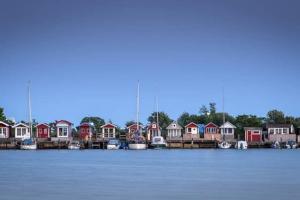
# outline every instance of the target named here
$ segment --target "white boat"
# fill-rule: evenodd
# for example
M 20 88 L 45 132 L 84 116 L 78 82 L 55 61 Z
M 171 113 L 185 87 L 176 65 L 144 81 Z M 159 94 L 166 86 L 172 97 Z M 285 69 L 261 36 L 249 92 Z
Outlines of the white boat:
M 162 136 L 154 136 L 152 139 L 151 143 L 151 147 L 155 149 L 159 149 L 166 148 L 167 146 L 167 144 Z
M 25 138 L 27 139 L 22 140 L 20 147 L 21 150 L 36 150 L 37 148 L 37 142 L 34 138 L 33 140 L 32 129 L 32 119 L 31 106 L 31 102 L 30 85 L 30 80 L 28 83 L 28 102 L 29 118 L 29 126 L 30 138 Z
M 141 131 L 140 133 L 139 116 L 139 84 L 138 82 L 137 93 L 137 105 L 136 122 L 137 128 L 136 132 L 132 136 L 130 142 L 129 140 L 128 148 L 131 150 L 143 150 L 147 148 L 144 137 L 143 138 Z
M 112 139 L 108 141 L 107 148 L 109 150 L 115 150 L 120 149 L 121 145 L 121 144 L 120 140 L 116 139 Z
M 36 150 L 37 148 L 37 144 L 35 140 L 30 138 L 29 139 L 25 139 L 21 142 L 20 149 L 23 150 Z
M 248 148 L 248 145 L 246 141 L 238 141 L 236 145 L 236 148 L 239 149 L 244 150 Z
M 296 149 L 298 146 L 296 142 L 292 141 L 288 141 L 285 146 L 286 146 L 287 149 Z
M 78 150 L 82 147 L 81 146 L 79 141 L 71 141 L 68 146 L 68 149 L 71 150 Z
M 281 145 L 279 141 L 277 141 L 272 144 L 272 148 L 277 149 L 281 149 Z
M 224 141 L 220 143 L 219 142 L 218 147 L 221 149 L 227 149 L 231 148 L 232 145 L 229 143 L 225 141 Z
M 147 147 L 145 143 L 129 143 L 128 147 L 129 147 L 130 150 L 145 150 Z

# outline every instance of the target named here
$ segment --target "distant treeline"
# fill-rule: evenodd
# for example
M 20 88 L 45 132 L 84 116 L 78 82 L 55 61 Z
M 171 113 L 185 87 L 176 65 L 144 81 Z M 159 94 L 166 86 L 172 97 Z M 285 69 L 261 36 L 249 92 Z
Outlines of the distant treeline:
M 286 116 L 283 112 L 275 109 L 268 112 L 265 117 L 255 116 L 257 115 L 246 114 L 235 116 L 233 116 L 228 113 L 224 113 L 225 119 L 233 124 L 237 127 L 236 134 L 243 138 L 244 136 L 244 127 L 263 127 L 266 123 L 287 124 L 292 124 L 296 127 L 300 127 L 300 117 Z M 177 120 L 171 119 L 166 112 L 158 112 L 159 124 L 162 129 L 162 134 L 165 135 L 166 133 L 166 127 L 172 122 L 176 120 L 183 127 L 189 123 L 192 122 L 199 124 L 207 124 L 210 122 L 212 122 L 219 126 L 223 124 L 223 112 L 217 112 L 215 103 L 209 103 L 209 107 L 204 105 L 199 109 L 199 114 L 190 114 L 186 112 L 182 113 Z M 81 123 L 86 122 L 92 122 L 96 130 L 94 131 L 100 132 L 101 126 L 105 124 L 105 120 L 100 117 L 84 117 L 81 121 Z M 6 118 L 3 108 L 0 108 L 0 120 L 13 125 L 13 122 Z M 157 122 L 157 115 L 154 111 L 147 119 L 148 123 Z M 126 127 L 134 123 L 134 121 L 128 121 L 125 125 Z M 125 132 L 125 130 L 118 128 L 118 132 Z M 37 120 L 33 120 L 33 125 L 37 124 Z M 107 123 L 114 123 L 110 119 Z M 76 130 L 73 131 L 76 132 Z

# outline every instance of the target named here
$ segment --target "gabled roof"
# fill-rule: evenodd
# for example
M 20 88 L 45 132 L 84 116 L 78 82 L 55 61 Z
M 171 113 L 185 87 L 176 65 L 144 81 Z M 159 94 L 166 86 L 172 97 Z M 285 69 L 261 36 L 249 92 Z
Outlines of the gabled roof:
M 186 128 L 190 127 L 194 127 L 198 128 L 198 125 L 196 123 L 192 122 L 191 122 L 185 126 Z
M 266 128 L 292 128 L 290 127 L 294 125 L 291 124 L 268 124 L 267 123 Z
M 35 126 L 37 127 L 42 126 L 43 125 L 49 127 L 51 127 L 46 123 L 40 123 Z
M 128 129 L 137 128 L 137 124 L 135 123 L 127 127 Z M 138 126 L 142 128 L 142 125 L 140 125 Z
M 72 125 L 72 123 L 66 120 L 56 120 L 55 122 L 56 124 L 61 123 L 66 123 L 70 125 Z
M 23 126 L 27 128 L 29 128 L 29 126 L 23 123 L 18 123 L 12 127 L 15 128 L 20 126 Z
M 218 126 L 212 122 L 211 122 L 206 125 L 204 126 L 206 127 L 210 126 L 218 128 Z
M 10 125 L 2 121 L 0 121 L 0 124 L 2 124 L 8 127 Z
M 260 127 L 244 127 L 244 130 L 247 130 L 245 131 L 250 130 L 262 130 L 262 128 Z
M 231 123 L 227 121 L 228 122 L 225 122 L 222 126 L 221 124 L 220 128 L 236 128 L 236 126 L 235 126 Z
M 178 121 L 175 121 L 171 123 L 166 129 L 169 130 L 171 130 L 174 129 L 172 130 L 177 129 L 181 129 L 179 130 L 184 129 L 176 122 Z
M 108 123 L 103 125 L 102 124 L 101 128 L 108 128 L 106 127 L 112 128 L 116 128 L 117 126 L 111 123 Z
M 156 130 L 160 129 L 159 124 L 158 126 L 156 122 L 154 122 L 150 124 L 147 126 L 148 131 L 149 130 Z
M 80 124 L 79 127 L 83 127 L 83 126 L 87 127 L 91 127 L 92 125 L 91 124 L 87 122 L 84 122 Z

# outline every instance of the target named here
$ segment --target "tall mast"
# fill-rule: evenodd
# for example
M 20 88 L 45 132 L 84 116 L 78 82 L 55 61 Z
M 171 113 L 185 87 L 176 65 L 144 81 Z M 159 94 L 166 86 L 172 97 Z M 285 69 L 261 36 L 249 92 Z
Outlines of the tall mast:
M 30 137 L 32 137 L 32 121 L 31 106 L 31 92 L 30 87 L 31 81 L 28 81 L 28 104 L 29 118 L 30 133 Z
M 139 97 L 140 93 L 139 95 L 140 90 L 139 92 L 140 86 L 139 82 L 138 80 L 137 93 L 137 106 L 136 110 L 137 108 L 136 118 L 137 130 L 139 133 L 139 114 L 140 110 L 139 112 L 139 105 L 140 104 L 139 100 L 140 102 Z
M 158 107 L 158 98 L 156 95 L 156 121 L 158 127 L 159 125 L 159 120 Z
M 224 86 L 222 89 L 222 105 L 223 119 L 223 125 L 225 122 L 225 117 L 224 104 Z

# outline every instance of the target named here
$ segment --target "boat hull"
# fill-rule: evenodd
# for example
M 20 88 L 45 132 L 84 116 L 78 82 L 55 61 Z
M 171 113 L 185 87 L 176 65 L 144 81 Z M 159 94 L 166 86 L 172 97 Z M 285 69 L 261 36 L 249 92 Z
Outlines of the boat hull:
M 71 150 L 80 150 L 80 146 L 68 146 L 68 149 Z
M 218 147 L 221 149 L 227 149 L 231 148 L 231 144 L 226 142 L 221 142 L 223 143 L 218 144 Z
M 107 150 L 116 150 L 120 149 L 120 145 L 107 145 Z
M 131 143 L 133 144 L 129 144 L 128 146 L 130 150 L 145 150 L 146 148 L 146 144 L 140 143 Z
M 35 144 L 31 144 L 33 145 L 21 145 L 20 148 L 22 150 L 36 150 L 37 149 L 37 145 Z

